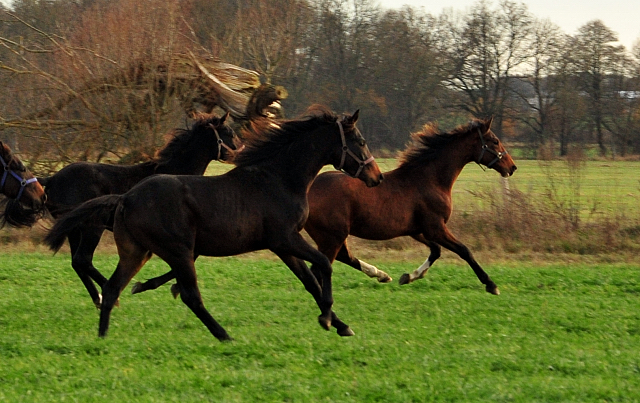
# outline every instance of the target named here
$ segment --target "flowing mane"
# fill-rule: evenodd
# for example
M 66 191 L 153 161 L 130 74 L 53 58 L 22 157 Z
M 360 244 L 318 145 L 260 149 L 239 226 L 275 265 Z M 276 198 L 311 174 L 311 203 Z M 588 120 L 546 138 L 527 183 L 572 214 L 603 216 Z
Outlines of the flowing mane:
M 272 161 L 278 158 L 279 154 L 286 151 L 295 143 L 303 139 L 305 135 L 322 124 L 333 124 L 337 122 L 338 116 L 325 107 L 320 105 L 312 105 L 303 116 L 297 119 L 277 121 L 267 120 L 260 120 L 254 121 L 251 127 L 244 130 L 243 135 L 244 144 L 246 148 L 235 158 L 234 162 L 238 167 L 258 164 L 264 161 Z
M 438 127 L 437 123 L 426 123 L 420 131 L 412 133 L 410 143 L 402 153 L 399 158 L 399 168 L 411 168 L 420 167 L 436 159 L 440 155 L 439 151 L 446 147 L 460 137 L 478 129 L 487 122 L 481 120 L 475 119 L 466 125 L 461 125 L 448 132 L 441 132 Z
M 162 148 L 157 151 L 152 161 L 158 165 L 165 164 L 178 156 L 178 155 L 186 152 L 188 143 L 203 130 L 207 130 L 210 124 L 217 128 L 221 119 L 214 115 L 203 115 L 198 116 L 190 129 L 175 129 L 169 134 L 170 138 Z

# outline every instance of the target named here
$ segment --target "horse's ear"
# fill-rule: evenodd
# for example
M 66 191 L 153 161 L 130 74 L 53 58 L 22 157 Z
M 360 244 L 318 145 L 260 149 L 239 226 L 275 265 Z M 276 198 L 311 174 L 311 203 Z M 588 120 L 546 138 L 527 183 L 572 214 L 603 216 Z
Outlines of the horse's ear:
M 230 113 L 231 112 L 227 111 L 224 116 L 220 119 L 220 125 L 224 124 L 227 118 L 229 117 Z
M 486 120 L 486 131 L 488 132 L 491 128 L 492 123 L 494 118 L 493 115 Z
M 359 109 L 355 111 L 353 115 L 349 118 L 347 120 L 350 124 L 355 125 L 356 121 L 357 122 L 359 115 Z

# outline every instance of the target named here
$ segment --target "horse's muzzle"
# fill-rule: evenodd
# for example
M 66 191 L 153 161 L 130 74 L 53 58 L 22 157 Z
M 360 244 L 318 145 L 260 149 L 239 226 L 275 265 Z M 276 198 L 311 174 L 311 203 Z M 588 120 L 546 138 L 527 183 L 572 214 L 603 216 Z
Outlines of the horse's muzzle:
M 383 173 L 380 173 L 377 178 L 373 178 L 365 181 L 366 186 L 369 187 L 374 187 L 378 185 L 382 182 L 384 178 Z

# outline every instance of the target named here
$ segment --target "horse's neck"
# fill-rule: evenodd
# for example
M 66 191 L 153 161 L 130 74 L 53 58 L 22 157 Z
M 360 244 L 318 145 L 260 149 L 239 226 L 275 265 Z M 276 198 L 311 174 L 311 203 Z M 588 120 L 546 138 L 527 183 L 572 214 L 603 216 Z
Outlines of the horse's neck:
M 266 168 L 278 174 L 287 185 L 291 189 L 295 192 L 306 195 L 314 179 L 322 168 L 324 166 L 330 163 L 328 159 L 329 152 L 320 150 L 319 147 L 315 147 L 305 144 L 304 147 L 297 150 L 286 156 L 282 156 L 279 161 L 272 166 Z
M 460 153 L 458 149 L 459 145 L 452 144 L 442 150 L 436 158 L 417 171 L 414 175 L 420 175 L 426 180 L 435 180 L 440 188 L 450 191 L 462 171 L 467 164 L 472 161 L 471 156 Z M 422 182 L 419 179 L 417 183 Z M 414 180 L 419 178 L 411 178 Z
M 155 172 L 156 163 L 150 161 L 128 166 L 123 166 L 127 173 L 123 176 L 131 183 L 127 184 L 131 187 L 143 179 L 154 174 Z
M 187 153 L 183 153 L 178 157 L 176 157 L 169 160 L 156 166 L 155 173 L 179 175 L 203 175 L 208 165 L 211 160 L 207 154 L 201 153 L 194 155 Z

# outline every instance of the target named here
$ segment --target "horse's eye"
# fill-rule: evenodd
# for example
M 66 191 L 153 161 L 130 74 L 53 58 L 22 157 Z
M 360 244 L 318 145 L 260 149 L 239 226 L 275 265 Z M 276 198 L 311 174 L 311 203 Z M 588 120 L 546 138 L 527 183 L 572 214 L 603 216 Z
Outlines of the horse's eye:
M 364 147 L 366 145 L 366 141 L 364 139 L 360 139 L 359 143 L 361 147 Z

